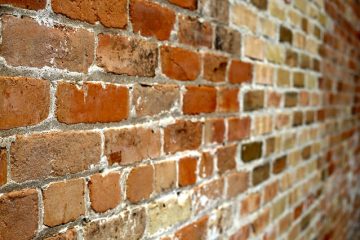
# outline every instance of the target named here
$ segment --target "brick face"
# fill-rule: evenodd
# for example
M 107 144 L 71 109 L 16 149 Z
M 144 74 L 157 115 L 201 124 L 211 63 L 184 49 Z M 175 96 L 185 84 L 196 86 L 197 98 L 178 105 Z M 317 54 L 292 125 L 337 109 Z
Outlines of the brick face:
M 183 110 L 184 114 L 192 114 L 207 113 L 214 112 L 216 108 L 217 96 L 216 89 L 212 87 L 203 86 L 199 87 L 194 86 L 190 86 L 186 88 L 186 91 L 183 98 Z
M 201 47 L 202 46 L 210 48 L 212 47 L 213 29 L 210 23 L 206 22 L 200 22 L 198 19 L 187 16 L 181 16 L 179 19 L 179 42 L 197 47 Z
M 152 193 L 154 189 L 153 190 L 154 171 L 153 166 L 149 165 L 145 165 L 147 166 L 142 166 L 132 169 L 127 178 L 126 183 L 126 194 L 127 198 L 130 202 L 135 203 L 143 200 L 149 198 Z
M 27 9 L 36 10 L 44 9 L 46 5 L 46 0 L 1 0 L 0 3 L 1 4 L 11 5 L 16 7 L 23 8 Z

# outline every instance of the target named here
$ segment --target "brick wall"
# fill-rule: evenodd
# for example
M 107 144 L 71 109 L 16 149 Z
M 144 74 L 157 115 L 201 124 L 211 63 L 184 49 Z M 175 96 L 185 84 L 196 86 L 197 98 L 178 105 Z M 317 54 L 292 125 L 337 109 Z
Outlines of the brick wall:
M 229 239 L 233 240 L 254 239 L 268 240 L 277 239 L 301 240 L 360 239 L 360 4 L 355 0 L 66 0 L 0 0 L 0 239 L 8 240 L 37 239 L 163 239 Z

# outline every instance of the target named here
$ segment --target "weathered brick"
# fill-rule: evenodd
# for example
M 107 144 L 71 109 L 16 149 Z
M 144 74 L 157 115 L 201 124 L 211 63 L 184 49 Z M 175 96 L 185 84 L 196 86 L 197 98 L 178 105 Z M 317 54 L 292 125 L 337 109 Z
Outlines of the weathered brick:
M 232 60 L 231 63 L 229 70 L 229 74 L 228 79 L 229 77 L 229 82 L 235 84 L 240 83 L 251 82 L 253 75 L 253 65 L 250 63 L 243 62 L 238 60 Z
M 174 153 L 178 151 L 191 150 L 197 149 L 201 145 L 202 131 L 202 122 L 195 122 L 179 120 L 177 122 L 166 127 L 164 131 L 164 151 L 167 153 Z
M 273 128 L 272 129 L 273 123 L 273 119 L 271 115 L 269 116 L 256 116 L 255 119 L 254 123 L 255 127 L 253 130 L 253 134 L 251 135 L 261 135 L 266 134 L 271 132 Z
M 30 78 L 16 77 L 0 77 L 0 116 L 1 114 L 0 123 L 0 129 L 8 129 L 18 127 L 33 125 L 37 124 L 46 119 L 49 113 L 50 99 L 50 85 L 48 81 L 44 80 Z
M 271 210 L 272 214 L 272 220 L 276 219 L 285 211 L 286 207 L 287 196 L 286 198 L 286 196 L 277 200 L 273 205 Z
M 223 119 L 210 119 L 205 122 L 205 143 L 222 143 L 224 140 L 225 128 L 225 124 Z
M 258 19 L 256 14 L 249 8 L 244 4 L 235 4 L 231 6 L 232 14 L 232 23 L 240 27 L 244 27 L 255 33 L 256 33 L 257 27 L 257 21 Z
M 85 188 L 84 179 L 75 179 L 61 182 L 51 183 L 47 188 L 43 190 L 44 212 L 44 224 L 51 227 L 58 225 L 67 223 L 75 220 L 85 213 L 84 186 Z
M 175 187 L 176 185 L 177 178 L 176 163 L 175 161 L 166 161 L 155 164 L 155 176 L 154 180 L 155 190 L 158 193 L 169 190 Z
M 208 216 L 204 216 L 198 220 L 178 230 L 175 234 L 176 239 L 183 240 L 205 240 L 207 237 L 207 232 Z
M 179 6 L 190 10 L 194 10 L 197 9 L 197 0 L 167 0 L 171 3 Z
M 130 172 L 126 181 L 126 196 L 129 201 L 133 203 L 136 203 L 149 198 L 153 192 L 154 191 L 153 187 L 154 177 L 154 170 L 152 165 L 144 165 L 146 166 L 141 166 L 133 168 Z
M 280 42 L 286 42 L 290 44 L 292 44 L 293 39 L 292 32 L 290 29 L 282 25 L 280 27 L 279 38 Z
M 7 183 L 7 152 L 6 148 L 0 148 L 0 186 L 1 186 Z
M 98 39 L 99 43 L 96 52 L 96 61 L 98 66 L 103 67 L 106 71 L 117 74 L 126 74 L 132 76 L 140 76 L 151 77 L 155 75 L 155 69 L 157 66 L 157 44 L 136 38 L 130 38 L 126 36 L 103 34 L 99 34 Z
M 199 176 L 203 178 L 205 178 L 209 177 L 213 174 L 214 168 L 214 160 L 212 154 L 208 152 L 203 152 L 200 160 L 199 171 Z
M 279 44 L 268 43 L 266 46 L 265 55 L 267 59 L 271 62 L 278 64 L 280 64 L 284 63 L 285 59 L 285 51 L 283 47 Z
M 236 156 L 237 146 L 235 145 L 231 145 L 223 147 L 217 149 L 216 153 L 217 155 L 217 167 L 220 174 L 222 174 L 229 170 L 235 169 L 236 167 Z
M 298 56 L 297 52 L 294 51 L 290 49 L 287 49 L 286 52 L 285 63 L 291 67 L 299 66 L 298 65 Z
M 194 184 L 196 182 L 197 162 L 197 158 L 193 157 L 186 157 L 179 160 L 178 168 L 179 174 L 179 186 L 182 187 Z
M 205 209 L 207 209 L 215 204 L 220 199 L 222 199 L 222 197 L 224 190 L 224 179 L 222 178 L 217 178 L 219 179 L 210 180 L 202 183 L 194 188 L 193 201 L 193 212 L 196 214 Z
M 261 64 L 256 64 L 255 67 L 255 73 L 256 79 L 255 77 L 255 82 L 261 84 L 265 84 L 269 85 L 273 84 L 274 72 L 274 68 L 270 66 Z
M 121 192 L 120 185 L 120 174 L 116 172 L 111 172 L 105 175 L 100 174 L 96 174 L 91 177 L 89 183 L 89 192 L 91 204 L 92 209 L 98 212 L 104 212 L 108 210 L 116 207 L 120 202 L 120 190 Z
M 262 10 L 266 10 L 267 8 L 267 1 L 269 0 L 251 0 L 251 3 L 259 9 Z
M 217 0 L 199 0 L 199 3 L 200 1 L 202 7 L 200 11 L 202 15 L 213 18 L 223 23 L 228 23 L 229 19 L 229 11 L 230 5 L 228 0 L 219 1 Z
M 244 96 L 244 111 L 252 111 L 260 109 L 264 107 L 264 91 L 260 90 L 254 90 L 252 91 L 246 92 Z
M 242 200 L 240 204 L 241 206 L 241 214 L 242 216 L 247 215 L 257 210 L 260 206 L 261 196 L 259 192 L 253 192 L 255 193 L 251 193 L 248 195 Z
M 246 36 L 244 42 L 244 53 L 247 57 L 255 59 L 262 60 L 264 59 L 265 51 L 265 44 L 264 40 L 260 39 L 259 37 L 251 36 Z
M 267 164 L 264 164 L 254 168 L 252 176 L 252 181 L 253 185 L 257 185 L 263 182 L 269 178 L 270 174 L 270 167 L 269 163 L 265 163 Z
M 38 202 L 38 192 L 34 189 L 22 189 L 24 190 L 11 192 L 5 194 L 0 197 L 0 210 L 1 214 L 0 235 L 0 239 L 32 239 L 35 235 L 38 228 L 39 215 Z
M 188 86 L 187 88 L 186 86 L 186 91 L 183 98 L 183 110 L 184 114 L 189 114 L 210 113 L 215 111 L 216 110 L 217 98 L 217 93 L 215 88 L 214 87 L 202 86 Z
M 238 97 L 239 89 L 237 88 L 220 88 L 218 91 L 217 111 L 220 112 L 238 112 L 239 110 L 239 104 Z
M 232 235 L 230 236 L 230 240 L 245 240 L 249 239 L 250 233 L 250 229 L 249 225 L 245 225 L 243 226 Z
M 227 52 L 231 54 L 238 55 L 240 54 L 241 42 L 241 35 L 238 31 L 228 27 L 222 26 L 216 26 L 215 41 L 215 49 Z
M 138 117 L 151 116 L 159 114 L 166 112 L 170 112 L 179 103 L 180 95 L 179 91 L 179 87 L 175 85 L 144 85 L 136 84 L 133 90 L 133 94 L 132 103 L 135 107 L 136 114 Z
M 293 113 L 293 126 L 295 127 L 303 124 L 303 112 L 299 111 L 297 111 Z
M 67 124 L 80 123 L 113 122 L 120 121 L 127 118 L 129 113 L 129 98 L 128 89 L 125 87 L 119 86 L 112 84 L 106 84 L 104 88 L 101 83 L 86 83 L 79 89 L 75 84 L 68 82 L 59 82 L 56 94 L 56 106 L 57 104 L 56 114 L 59 121 Z
M 46 5 L 46 0 L 0 0 L 0 4 L 9 5 L 15 6 L 16 7 L 28 9 L 33 10 L 37 10 L 44 9 Z
M 154 130 L 149 128 L 135 127 L 137 128 L 115 129 L 109 129 L 104 132 L 105 138 L 105 150 L 104 152 L 108 160 L 111 165 L 117 163 L 120 165 L 125 165 L 140 161 L 145 159 L 158 157 L 160 154 L 160 134 L 159 130 Z
M 269 208 L 265 208 L 262 212 L 258 214 L 258 217 L 254 220 L 252 224 L 254 233 L 257 234 L 261 233 L 266 227 L 269 223 L 270 217 L 270 210 Z
M 278 185 L 279 185 L 277 180 L 265 186 L 264 191 L 264 197 L 263 197 L 265 204 L 273 199 L 274 199 L 278 192 Z
M 212 45 L 213 32 L 211 24 L 208 22 L 203 22 L 199 21 L 199 19 L 193 17 L 181 15 L 179 18 L 179 30 L 178 34 L 179 42 L 182 43 L 191 45 L 197 47 L 201 47 L 203 46 L 211 49 Z
M 196 53 L 191 51 L 176 47 L 162 46 L 161 49 L 161 67 L 164 74 L 170 78 L 177 80 L 184 81 L 191 81 L 196 79 L 200 73 L 200 56 Z
M 205 79 L 212 82 L 224 82 L 225 80 L 226 71 L 227 65 L 227 58 L 223 56 L 211 54 L 206 54 L 204 57 L 204 79 Z
M 250 117 L 245 117 L 243 118 L 232 118 L 228 119 L 228 141 L 238 141 L 249 137 L 250 135 L 251 120 Z
M 94 24 L 98 21 L 106 27 L 119 28 L 125 28 L 127 24 L 127 0 L 122 0 L 118 1 L 118 0 L 103 1 L 99 0 L 52 0 L 51 5 L 54 12 L 62 14 L 72 19 L 89 22 L 89 23 Z
M 170 36 L 171 31 L 173 28 L 175 21 L 175 13 L 171 10 L 151 1 L 145 0 L 131 0 L 130 5 L 130 17 L 132 24 L 133 30 L 135 33 L 139 31 L 141 35 L 149 37 L 149 36 L 153 36 L 160 40 L 168 40 Z
M 279 69 L 278 72 L 277 85 L 281 87 L 289 87 L 290 85 L 290 72 L 286 70 L 282 69 Z
M 232 198 L 247 190 L 249 186 L 249 174 L 246 172 L 233 172 L 226 176 L 227 184 L 227 196 L 228 198 Z
M 77 231 L 74 229 L 70 229 L 65 232 L 63 233 L 54 234 L 53 236 L 45 238 L 44 240 L 77 240 Z
M 84 29 L 79 28 L 75 29 L 56 25 L 53 29 L 44 25 L 40 25 L 34 20 L 28 17 L 19 18 L 12 16 L 2 16 L 2 42 L 0 46 L 0 55 L 3 56 L 8 64 L 14 66 L 27 66 L 41 68 L 46 66 L 86 73 L 93 61 L 94 43 L 94 34 Z M 18 36 L 22 36 L 20 39 Z
M 297 105 L 298 101 L 298 93 L 296 92 L 289 92 L 285 93 L 285 107 L 295 107 Z
M 249 162 L 258 159 L 262 156 L 262 142 L 250 142 L 252 143 L 247 143 L 242 145 L 241 152 L 242 160 L 245 162 Z
M 118 215 L 114 217 L 109 218 L 104 221 L 103 219 L 90 222 L 84 228 L 84 239 L 87 240 L 117 239 L 119 240 L 136 239 L 140 239 L 143 235 L 145 230 L 146 222 L 146 216 L 145 209 L 141 208 L 136 208 L 132 209 L 128 209 L 122 212 Z
M 287 166 L 287 156 L 285 155 L 283 156 L 282 156 L 276 159 L 275 160 L 273 163 L 273 169 L 272 169 L 274 174 L 278 174 L 284 171 Z
M 293 76 L 293 80 L 294 86 L 295 87 L 301 88 L 305 86 L 305 78 L 304 73 L 299 72 L 295 72 Z
M 91 165 L 97 164 L 100 160 L 101 149 L 100 144 L 101 139 L 99 133 L 83 131 L 66 131 L 64 132 L 57 132 L 41 133 L 26 135 L 18 135 L 15 142 L 11 147 L 11 172 L 12 180 L 19 182 L 29 180 L 44 179 L 42 178 L 63 176 L 67 174 L 74 174 L 89 169 Z

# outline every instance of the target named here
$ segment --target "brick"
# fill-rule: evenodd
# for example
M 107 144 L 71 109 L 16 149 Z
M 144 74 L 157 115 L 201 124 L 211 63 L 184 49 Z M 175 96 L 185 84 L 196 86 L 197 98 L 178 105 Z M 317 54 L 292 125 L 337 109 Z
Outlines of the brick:
M 196 79 L 200 73 L 200 56 L 196 53 L 191 51 L 176 47 L 162 46 L 161 49 L 161 64 L 162 72 L 167 76 L 172 79 L 183 81 L 192 81 Z
M 233 172 L 226 176 L 227 184 L 227 198 L 231 198 L 235 197 L 244 192 L 248 189 L 249 185 L 249 174 L 246 172 Z
M 225 124 L 223 119 L 210 119 L 205 122 L 205 143 L 209 143 L 207 144 L 214 143 L 222 143 L 224 140 L 225 128 Z
M 220 112 L 238 112 L 239 110 L 239 104 L 238 97 L 239 89 L 237 88 L 220 88 L 218 91 L 217 111 Z
M 262 10 L 266 10 L 267 8 L 268 0 L 251 0 L 251 3 L 259 9 Z
M 271 62 L 278 64 L 281 64 L 285 62 L 285 51 L 282 47 L 281 45 L 277 44 L 268 43 L 266 46 L 265 55 L 267 59 Z
M 99 133 L 82 131 L 67 131 L 63 132 L 58 132 L 40 133 L 28 135 L 17 135 L 16 142 L 12 144 L 10 156 L 12 180 L 17 182 L 63 176 L 69 174 L 74 174 L 89 169 L 91 165 L 95 165 L 99 162 L 101 153 L 100 144 L 101 139 Z
M 70 71 L 82 72 L 86 73 L 93 61 L 94 43 L 94 34 L 81 28 L 75 29 L 57 25 L 53 28 L 46 27 L 45 25 L 40 25 L 34 20 L 28 17 L 19 18 L 12 16 L 2 16 L 2 42 L 0 46 L 0 53 L 5 59 L 8 64 L 14 66 L 25 66 L 41 68 L 46 66 L 69 70 Z M 22 36 L 20 39 L 18 36 Z
M 270 13 L 273 17 L 277 18 L 282 21 L 286 20 L 285 19 L 286 11 L 284 11 L 284 6 L 279 5 L 280 2 L 276 1 L 269 1 L 269 9 Z
M 159 40 L 168 40 L 169 38 L 175 22 L 175 14 L 173 11 L 158 4 L 147 0 L 130 0 L 130 17 L 132 24 L 133 30 L 135 33 L 140 32 L 141 35 L 148 37 L 152 36 L 157 38 Z
M 155 181 L 154 179 L 155 191 L 158 193 L 170 190 L 176 186 L 177 178 L 176 162 L 174 161 L 166 161 L 155 164 Z
M 138 117 L 151 116 L 156 115 L 167 112 L 171 112 L 179 103 L 180 95 L 179 91 L 179 87 L 175 85 L 143 85 L 138 84 L 134 85 L 132 103 L 135 107 L 136 114 Z
M 255 127 L 252 135 L 261 135 L 269 133 L 272 131 L 273 121 L 273 119 L 271 115 L 269 116 L 256 116 L 255 119 L 254 123 Z
M 227 58 L 219 55 L 209 54 L 205 54 L 204 59 L 204 79 L 213 82 L 224 82 L 225 80 L 226 71 L 227 65 Z
M 47 188 L 43 190 L 44 212 L 44 224 L 48 226 L 52 227 L 74 221 L 80 217 L 80 216 L 85 214 L 85 209 L 84 190 L 85 185 L 83 179 L 75 179 L 61 182 L 51 183 Z
M 276 129 L 280 129 L 287 128 L 290 126 L 290 115 L 286 113 L 281 114 L 281 113 L 277 115 L 275 121 L 275 125 Z
M 0 210 L 1 214 L 0 235 L 0 239 L 31 239 L 35 237 L 36 232 L 38 228 L 39 215 L 38 202 L 38 192 L 34 189 L 22 189 L 24 190 L 10 192 L 5 194 L 0 197 Z
M 215 49 L 222 51 L 224 51 L 234 55 L 238 55 L 240 54 L 241 40 L 241 35 L 238 31 L 228 27 L 222 26 L 216 26 L 215 35 Z
M 183 240 L 205 240 L 207 236 L 207 232 L 208 216 L 204 216 L 198 220 L 188 225 L 183 227 L 177 231 L 176 231 L 175 235 L 176 239 Z
M 279 37 L 279 41 L 282 42 L 288 42 L 286 43 L 292 44 L 293 39 L 292 32 L 290 29 L 282 25 L 280 27 Z
M 54 235 L 51 237 L 45 238 L 45 240 L 77 240 L 77 231 L 74 229 L 71 229 L 67 230 L 67 231 L 63 233 L 59 233 L 55 235 Z
M 109 218 L 104 221 L 104 219 L 94 221 L 87 223 L 84 229 L 84 239 L 87 240 L 117 239 L 119 240 L 134 239 L 140 239 L 143 235 L 145 230 L 146 222 L 146 214 L 144 208 L 135 208 L 123 211 L 118 215 Z
M 170 195 L 157 200 L 154 202 L 149 204 L 148 209 L 148 217 L 147 232 L 149 235 L 153 235 L 160 230 L 164 231 L 178 223 L 186 220 L 190 218 L 191 214 L 191 199 L 189 195 L 184 193 L 179 194 L 181 195 Z
M 290 85 L 290 72 L 286 70 L 282 69 L 279 69 L 278 72 L 277 85 L 281 87 L 289 87 Z
M 255 33 L 256 33 L 257 29 L 257 15 L 245 5 L 243 4 L 236 4 L 231 7 L 232 13 L 232 23 L 240 27 L 244 27 Z
M 196 182 L 197 164 L 197 158 L 191 157 L 186 157 L 179 160 L 178 168 L 179 174 L 179 186 L 182 187 L 183 187 L 194 184 Z
M 194 46 L 195 47 L 204 47 L 211 48 L 212 46 L 213 30 L 211 24 L 208 22 L 203 22 L 198 20 L 200 19 L 192 17 L 181 15 L 179 18 L 179 30 L 178 34 L 179 42 L 182 43 Z
M 270 19 L 266 17 L 265 17 L 261 19 L 261 24 L 262 30 L 261 28 L 262 33 L 270 38 L 275 39 L 275 38 L 277 34 L 277 27 L 275 23 L 275 22 Z
M 243 226 L 232 235 L 230 236 L 230 240 L 245 240 L 249 239 L 250 233 L 250 229 L 249 225 L 245 225 Z
M 298 112 L 294 112 L 293 115 L 293 126 L 295 127 L 303 124 L 303 113 L 300 111 L 296 111 Z
M 241 202 L 240 204 L 241 208 L 241 215 L 244 216 L 249 214 L 257 210 L 260 206 L 261 196 L 259 192 L 253 192 L 255 193 L 251 193 L 244 198 Z
M 86 83 L 79 89 L 75 84 L 68 82 L 59 82 L 56 94 L 56 106 L 57 104 L 56 114 L 59 122 L 70 124 L 79 123 L 94 123 L 99 122 L 103 123 L 120 121 L 128 118 L 129 110 L 129 95 L 127 87 L 118 86 L 113 84 L 106 84 L 104 88 L 101 83 Z
M 236 156 L 237 146 L 235 145 L 231 145 L 223 147 L 217 149 L 216 153 L 217 155 L 217 167 L 220 174 L 222 174 L 229 170 L 235 169 L 236 167 Z
M 255 81 L 256 83 L 269 85 L 273 84 L 274 74 L 274 68 L 268 65 L 256 64 L 255 67 L 255 77 L 256 75 Z
M 191 115 L 203 113 L 210 113 L 215 111 L 216 110 L 217 98 L 217 93 L 215 88 L 214 87 L 202 86 L 188 86 L 187 88 L 186 86 L 186 91 L 183 98 L 183 110 L 184 114 L 189 114 Z
M 241 152 L 242 160 L 245 162 L 249 162 L 258 159 L 262 156 L 262 142 L 250 142 L 252 143 L 247 143 L 242 145 Z
M 287 156 L 285 155 L 286 156 L 282 156 L 274 160 L 273 165 L 273 172 L 274 174 L 278 174 L 284 171 L 287 166 Z
M 293 76 L 294 87 L 296 87 L 301 88 L 305 86 L 305 78 L 304 73 L 299 72 L 295 72 Z
M 214 170 L 214 160 L 212 155 L 208 152 L 203 152 L 201 156 L 199 168 L 199 176 L 203 178 L 205 178 L 209 177 L 213 174 Z
M 159 130 L 155 130 L 148 128 L 139 127 L 135 128 L 115 129 L 109 129 L 104 132 L 105 138 L 105 149 L 104 153 L 106 156 L 110 165 L 116 164 L 123 165 L 131 164 L 137 162 L 150 158 L 155 158 L 160 156 L 160 134 Z
M 96 59 L 97 65 L 104 68 L 108 72 L 119 74 L 124 74 L 132 76 L 136 76 L 153 77 L 155 74 L 155 69 L 157 66 L 157 44 L 136 38 L 130 38 L 126 36 L 103 34 L 99 34 L 98 39 L 99 43 L 96 52 Z
M 253 73 L 253 65 L 250 63 L 243 62 L 238 60 L 232 60 L 230 66 L 229 70 L 229 74 L 228 79 L 229 77 L 229 82 L 234 84 L 241 83 L 245 83 L 250 82 L 252 81 Z
M 263 200 L 264 198 L 264 203 L 266 203 L 274 199 L 278 192 L 278 181 L 273 181 L 273 182 L 265 186 L 264 191 L 264 195 Z
M 270 174 L 270 167 L 269 163 L 265 163 L 267 164 L 264 164 L 254 168 L 252 178 L 252 182 L 254 186 L 259 184 L 263 182 L 269 178 Z
M 116 172 L 111 172 L 105 175 L 100 174 L 96 174 L 91 177 L 88 185 L 89 187 L 89 192 L 91 204 L 92 209 L 97 212 L 106 212 L 107 210 L 115 208 L 120 202 L 121 193 L 120 182 L 120 174 Z
M 38 124 L 39 123 L 47 118 L 49 113 L 50 99 L 50 85 L 48 81 L 44 80 L 20 77 L 0 77 L 0 115 L 2 116 L 0 119 L 0 129 L 8 129 Z
M 133 168 L 130 172 L 127 178 L 126 183 L 126 196 L 128 200 L 132 203 L 137 203 L 141 201 L 149 198 L 153 192 L 154 172 L 153 166 L 151 165 L 144 165 L 146 166 L 141 166 Z
M 223 195 L 224 189 L 224 179 L 222 178 L 218 178 L 218 179 L 206 181 L 199 185 L 194 188 L 193 199 L 194 197 L 193 204 L 193 212 L 196 214 L 202 211 L 203 210 L 215 205 L 218 201 L 220 198 L 221 200 Z
M 222 22 L 223 23 L 228 23 L 229 19 L 229 11 L 230 5 L 228 0 L 221 1 L 215 0 L 201 0 L 199 1 L 202 7 L 200 10 L 201 15 L 213 18 L 218 21 Z
M 273 205 L 271 210 L 272 214 L 272 220 L 274 220 L 278 218 L 285 210 L 286 208 L 286 204 L 287 198 L 286 196 L 277 200 Z
M 265 41 L 257 37 L 251 36 L 246 36 L 244 40 L 244 53 L 247 57 L 259 60 L 263 60 L 264 59 L 265 51 Z
M 164 131 L 164 151 L 167 153 L 174 153 L 180 151 L 197 149 L 201 145 L 202 131 L 202 122 L 195 122 L 179 120 L 175 123 L 167 126 Z
M 6 148 L 0 148 L 0 186 L 1 186 L 7 183 L 7 152 Z
M 285 93 L 285 107 L 295 107 L 297 105 L 298 101 L 298 93 L 296 92 L 289 92 Z
M 266 227 L 269 223 L 270 216 L 270 212 L 269 208 L 267 208 L 259 214 L 258 213 L 258 217 L 254 220 L 252 224 L 254 233 L 257 234 L 262 232 Z
M 243 118 L 232 118 L 228 119 L 228 141 L 238 141 L 249 137 L 250 135 L 251 120 L 250 117 L 245 117 Z
M 190 9 L 188 10 L 193 10 L 197 9 L 197 0 L 167 0 L 171 3 L 179 6 L 183 8 Z
M 260 90 L 254 90 L 252 91 L 246 92 L 244 96 L 244 111 L 252 111 L 262 109 L 264 106 L 264 91 Z
M 119 28 L 125 28 L 127 24 L 127 0 L 122 0 L 118 1 L 116 0 L 112 0 L 104 2 L 100 0 L 52 0 L 51 4 L 52 10 L 56 13 L 62 14 L 72 19 L 83 21 L 94 24 L 98 21 L 106 27 Z
M 21 8 L 33 10 L 37 10 L 44 9 L 46 5 L 46 0 L 0 0 L 0 4 L 9 5 L 10 5 Z

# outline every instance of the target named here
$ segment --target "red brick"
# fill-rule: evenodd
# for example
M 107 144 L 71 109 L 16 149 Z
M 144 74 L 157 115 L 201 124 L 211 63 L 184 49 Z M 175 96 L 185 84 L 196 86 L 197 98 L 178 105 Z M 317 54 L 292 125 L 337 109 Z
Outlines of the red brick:
M 241 193 L 246 191 L 248 189 L 249 185 L 249 174 L 246 172 L 232 172 L 226 177 L 227 181 L 227 196 L 228 198 L 232 198 L 235 197 Z
M 194 46 L 195 47 L 199 47 L 203 46 L 204 47 L 211 48 L 212 46 L 212 38 L 213 32 L 212 27 L 210 23 L 206 22 L 199 21 L 199 19 L 193 17 L 181 15 L 179 18 L 179 30 L 178 34 L 179 42 L 182 43 Z
M 89 192 L 91 204 L 92 209 L 97 212 L 106 212 L 107 210 L 115 208 L 120 202 L 120 174 L 116 172 L 111 172 L 107 175 L 97 174 L 93 175 L 90 179 L 89 184 Z
M 138 117 L 151 116 L 159 114 L 166 112 L 170 112 L 178 103 L 179 105 L 180 96 L 179 87 L 175 85 L 156 85 L 152 86 L 148 85 L 135 85 L 133 92 L 133 104 L 135 107 L 136 114 Z
M 217 111 L 222 112 L 238 112 L 239 110 L 239 104 L 238 97 L 239 89 L 237 88 L 220 88 L 218 92 L 218 98 Z
M 40 133 L 28 135 L 17 135 L 16 142 L 11 145 L 11 171 L 12 181 L 21 182 L 28 180 L 43 179 L 42 178 L 63 176 L 67 174 L 74 174 L 89 169 L 91 165 L 95 165 L 99 162 L 101 153 L 100 144 L 101 139 L 99 133 L 94 132 L 76 131 L 67 131 L 63 132 L 58 132 Z
M 274 160 L 273 165 L 273 172 L 274 174 L 278 174 L 282 172 L 287 166 L 287 157 L 286 155 L 281 157 L 280 157 Z
M 204 209 L 206 209 L 210 207 L 208 206 L 214 205 L 218 200 L 222 198 L 223 193 L 224 189 L 224 182 L 223 178 L 218 178 L 218 179 L 206 181 L 199 185 L 194 188 L 194 192 L 193 197 L 194 206 L 193 211 L 196 213 L 198 213 Z
M 140 166 L 132 169 L 128 176 L 126 183 L 126 195 L 128 200 L 133 203 L 136 203 L 149 198 L 153 191 L 154 171 L 153 166 L 149 165 L 145 165 L 147 166 Z
M 0 129 L 7 129 L 38 124 L 42 121 L 47 118 L 49 112 L 50 98 L 49 96 L 50 92 L 50 85 L 48 81 L 38 79 L 18 77 L 0 77 L 0 115 L 2 116 L 0 119 Z
M 127 24 L 127 0 L 109 0 L 105 1 L 99 0 L 52 0 L 51 5 L 54 12 L 62 14 L 72 19 L 83 21 L 94 24 L 98 21 L 106 27 L 119 28 L 125 28 Z
M 210 54 L 206 54 L 204 57 L 204 79 L 205 79 L 212 82 L 221 82 L 225 81 L 226 70 L 227 66 L 227 58 L 219 55 Z
M 56 112 L 58 120 L 61 122 L 69 124 L 77 123 L 116 122 L 127 118 L 129 113 L 129 99 L 128 88 L 119 86 L 112 84 L 106 84 L 104 88 L 101 83 L 86 83 L 79 89 L 75 84 L 67 82 L 60 82 L 57 89 L 56 98 L 57 111 Z
M 231 234 L 230 240 L 245 240 L 249 239 L 250 233 L 250 229 L 249 225 L 244 225 L 246 226 L 241 227 L 237 232 L 232 235 Z
M 214 168 L 214 160 L 212 155 L 208 152 L 203 152 L 201 157 L 199 169 L 199 176 L 203 178 L 205 178 L 209 177 L 213 174 Z
M 236 154 L 237 146 L 235 145 L 229 145 L 231 146 L 227 146 L 219 148 L 216 153 L 217 155 L 217 165 L 219 173 L 221 174 L 229 170 L 237 168 L 236 167 Z
M 0 53 L 5 59 L 8 64 L 14 66 L 26 66 L 42 68 L 46 66 L 86 73 L 93 61 L 94 43 L 94 34 L 81 28 L 75 29 L 57 25 L 53 29 L 44 25 L 40 25 L 34 20 L 28 17 L 19 18 L 12 16 L 2 16 L 2 42 L 0 46 Z M 22 36 L 20 39 L 18 36 Z
M 215 111 L 217 99 L 216 100 L 217 95 L 216 90 L 214 87 L 201 86 L 189 86 L 185 88 L 187 90 L 184 95 L 183 100 L 183 110 L 184 114 L 189 114 L 210 113 Z
M 185 81 L 190 81 L 195 80 L 198 76 L 200 72 L 200 58 L 199 54 L 191 51 L 176 47 L 162 46 L 161 49 L 161 56 L 162 72 L 168 77 L 176 80 Z
M 7 193 L 0 197 L 0 211 L 1 215 L 0 234 L 0 239 L 33 239 L 35 235 L 38 228 L 39 214 L 38 205 L 38 192 L 34 189 L 24 189 L 24 190 Z
M 175 123 L 167 126 L 164 131 L 164 151 L 167 153 L 174 153 L 180 151 L 197 149 L 201 145 L 202 133 L 202 122 L 195 122 L 179 120 Z
M 194 184 L 196 181 L 196 174 L 197 162 L 197 158 L 191 157 L 186 157 L 179 160 L 178 168 L 179 170 L 179 186 L 182 187 Z
M 106 71 L 117 74 L 126 74 L 132 76 L 138 76 L 153 77 L 155 74 L 155 69 L 157 66 L 157 44 L 140 39 L 117 35 L 100 34 L 98 35 L 99 41 L 96 53 L 96 61 L 99 67 L 103 67 Z
M 7 152 L 6 148 L 0 148 L 0 186 L 1 186 L 7 183 Z
M 268 97 L 267 104 L 268 107 L 274 107 L 276 108 L 280 106 L 282 96 L 281 94 L 274 91 L 272 91 L 268 93 Z
M 203 240 L 207 239 L 207 230 L 208 216 L 205 216 L 194 222 L 178 230 L 175 234 L 176 239 L 181 240 Z
M 205 122 L 205 143 L 222 143 L 224 140 L 225 128 L 225 124 L 223 119 L 210 119 Z
M 171 10 L 160 5 L 147 0 L 131 0 L 130 5 L 130 16 L 134 32 L 140 32 L 141 35 L 149 37 L 149 36 L 153 36 L 160 40 L 168 40 L 170 36 L 171 31 L 173 28 L 175 21 L 175 13 Z
M 264 201 L 265 203 L 270 201 L 277 195 L 278 191 L 278 181 L 275 181 L 265 186 L 264 191 Z
M 190 10 L 194 10 L 197 9 L 197 0 L 167 0 L 171 3 L 179 6 Z
M 111 165 L 117 163 L 120 165 L 125 165 L 133 163 L 138 162 L 145 159 L 158 157 L 160 154 L 160 134 L 159 130 L 155 130 L 147 128 L 137 127 L 138 128 L 111 129 L 104 131 L 105 139 L 105 149 L 104 153 L 107 157 L 108 161 Z
M 37 10 L 44 9 L 46 5 L 46 0 L 0 0 L 0 4 L 11 5 L 16 7 L 28 9 L 33 10 Z
M 250 63 L 243 62 L 238 60 L 232 60 L 230 66 L 229 70 L 229 74 L 228 79 L 229 77 L 229 82 L 235 84 L 239 84 L 249 82 L 251 82 L 253 77 L 253 65 Z
M 74 229 L 70 229 L 68 230 L 64 233 L 60 233 L 52 236 L 52 237 L 45 238 L 44 240 L 77 240 L 77 231 Z
M 84 185 L 84 179 L 76 179 L 67 181 L 53 183 L 48 186 L 43 192 L 44 210 L 44 224 L 51 227 L 58 225 L 67 223 L 75 220 L 79 218 L 80 216 L 85 214 Z
M 269 223 L 270 216 L 270 212 L 269 208 L 266 208 L 264 211 L 257 215 L 259 216 L 254 220 L 252 224 L 253 228 L 253 232 L 256 234 L 258 234 L 262 232 L 266 227 Z
M 246 117 L 242 118 L 229 118 L 228 121 L 228 141 L 238 141 L 249 137 L 250 135 L 250 131 L 251 121 L 250 117 Z
M 158 193 L 169 190 L 175 187 L 176 185 L 177 178 L 176 163 L 175 161 L 167 161 L 155 164 L 155 189 Z

